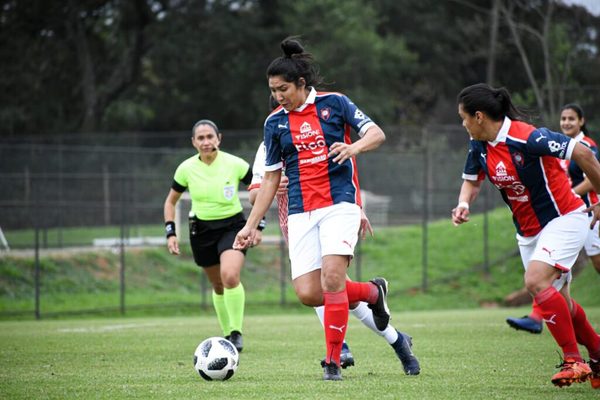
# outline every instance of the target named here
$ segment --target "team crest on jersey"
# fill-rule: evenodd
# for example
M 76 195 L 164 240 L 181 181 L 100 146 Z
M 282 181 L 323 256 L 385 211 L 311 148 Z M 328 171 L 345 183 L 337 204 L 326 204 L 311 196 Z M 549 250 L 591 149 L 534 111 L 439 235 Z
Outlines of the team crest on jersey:
M 226 200 L 232 200 L 234 196 L 235 192 L 235 187 L 232 185 L 226 185 L 223 190 L 223 194 Z
M 524 157 L 522 153 L 517 151 L 517 152 L 512 153 L 512 158 L 515 164 L 519 166 L 519 167 L 523 167 L 524 165 Z
M 322 120 L 327 121 L 329 118 L 331 114 L 331 111 L 329 107 L 321 109 L 320 114 Z

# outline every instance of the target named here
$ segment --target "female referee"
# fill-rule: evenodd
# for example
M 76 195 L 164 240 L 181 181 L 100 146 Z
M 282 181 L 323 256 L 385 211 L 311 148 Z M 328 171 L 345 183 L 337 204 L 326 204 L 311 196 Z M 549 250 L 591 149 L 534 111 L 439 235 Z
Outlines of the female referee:
M 250 184 L 252 177 L 252 172 L 248 162 L 218 149 L 222 138 L 215 123 L 206 119 L 197 122 L 192 129 L 192 145 L 199 153 L 182 162 L 176 170 L 171 188 L 164 204 L 164 214 L 168 251 L 177 256 L 180 252 L 175 227 L 175 206 L 184 191 L 189 190 L 192 203 L 189 231 L 191 247 L 196 264 L 203 268 L 213 288 L 212 300 L 223 335 L 231 341 L 241 353 L 243 348 L 242 331 L 245 300 L 245 292 L 239 276 L 245 260 L 245 250 L 235 250 L 232 246 L 236 234 L 246 223 L 238 195 L 239 182 Z M 260 244 L 261 237 L 260 231 L 249 247 Z M 264 222 L 258 229 L 264 228 Z

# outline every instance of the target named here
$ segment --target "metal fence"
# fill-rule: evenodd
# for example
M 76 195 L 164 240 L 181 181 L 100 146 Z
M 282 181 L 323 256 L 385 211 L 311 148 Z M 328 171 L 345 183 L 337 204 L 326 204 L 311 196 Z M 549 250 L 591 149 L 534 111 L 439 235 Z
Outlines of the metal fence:
M 39 318 L 42 314 L 39 300 L 51 288 L 40 273 L 40 258 L 49 257 L 49 250 L 79 251 L 106 248 L 119 255 L 112 260 L 119 302 L 111 306 L 124 312 L 129 305 L 126 301 L 126 255 L 139 246 L 162 246 L 162 206 L 178 164 L 194 153 L 187 133 L 174 132 L 157 134 L 62 136 L 50 138 L 25 138 L 0 141 L 0 227 L 10 252 L 4 249 L 2 254 L 15 255 L 33 260 L 30 296 L 34 296 L 34 313 Z M 408 132 L 392 128 L 386 129 L 388 143 L 380 150 L 358 156 L 361 189 L 368 193 L 365 204 L 367 214 L 375 226 L 392 226 L 411 223 L 420 225 L 423 231 L 422 256 L 423 279 L 420 285 L 426 289 L 429 245 L 427 234 L 428 223 L 439 218 L 448 218 L 450 209 L 456 204 L 468 139 L 461 127 L 431 126 L 425 129 Z M 278 304 L 285 304 L 290 289 L 285 249 L 277 237 L 270 237 L 273 266 L 267 269 L 254 267 L 265 274 L 263 284 L 279 289 Z M 251 163 L 261 136 L 255 131 L 227 132 L 222 149 L 237 155 Z M 501 205 L 499 196 L 490 196 L 485 189 L 473 212 L 482 212 Z M 203 279 L 200 283 L 200 304 L 206 306 L 208 288 Z M 20 313 L 5 305 L 0 310 L 2 314 Z M 489 233 L 483 228 L 481 241 L 487 246 Z M 360 277 L 360 248 L 355 267 Z M 484 250 L 484 266 L 489 266 L 489 257 Z M 277 221 L 274 209 L 268 219 Z M 0 293 L 0 299 L 9 297 L 11 293 Z M 101 310 L 101 304 L 88 306 Z M 243 202 L 247 211 L 250 204 Z M 7 273 L 1 279 L 10 279 Z

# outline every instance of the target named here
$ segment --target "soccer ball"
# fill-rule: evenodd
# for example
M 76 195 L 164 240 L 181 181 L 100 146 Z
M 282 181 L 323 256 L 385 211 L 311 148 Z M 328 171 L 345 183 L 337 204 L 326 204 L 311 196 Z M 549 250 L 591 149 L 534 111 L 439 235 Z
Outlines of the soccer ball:
M 201 377 L 206 380 L 226 380 L 232 377 L 238 366 L 239 362 L 239 353 L 233 344 L 229 341 L 221 337 L 211 337 L 201 342 L 197 347 L 194 353 L 194 367 Z

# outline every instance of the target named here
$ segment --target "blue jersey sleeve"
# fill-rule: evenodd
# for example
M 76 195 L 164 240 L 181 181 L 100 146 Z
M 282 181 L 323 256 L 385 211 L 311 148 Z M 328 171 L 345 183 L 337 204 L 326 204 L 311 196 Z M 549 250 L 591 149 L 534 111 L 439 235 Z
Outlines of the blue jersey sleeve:
M 477 141 L 471 140 L 469 144 L 469 149 L 465 163 L 462 178 L 465 180 L 470 180 L 474 181 L 483 179 L 483 169 L 481 164 L 481 160 L 485 161 L 486 160 L 482 157 L 482 153 L 477 144 Z
M 357 107 L 348 97 L 343 95 L 339 98 L 342 104 L 343 115 L 345 122 L 349 124 L 361 137 L 371 124 L 374 124 L 372 120 Z
M 560 133 L 554 132 L 546 128 L 538 128 L 532 132 L 527 140 L 526 149 L 530 154 L 540 156 L 551 156 L 563 159 L 569 159 L 576 142 L 576 141 L 565 135 Z
M 270 119 L 265 123 L 264 130 L 264 143 L 266 150 L 265 167 L 265 171 L 271 171 L 281 169 L 283 165 L 281 157 L 281 145 L 278 133 L 277 124 L 274 119 Z

